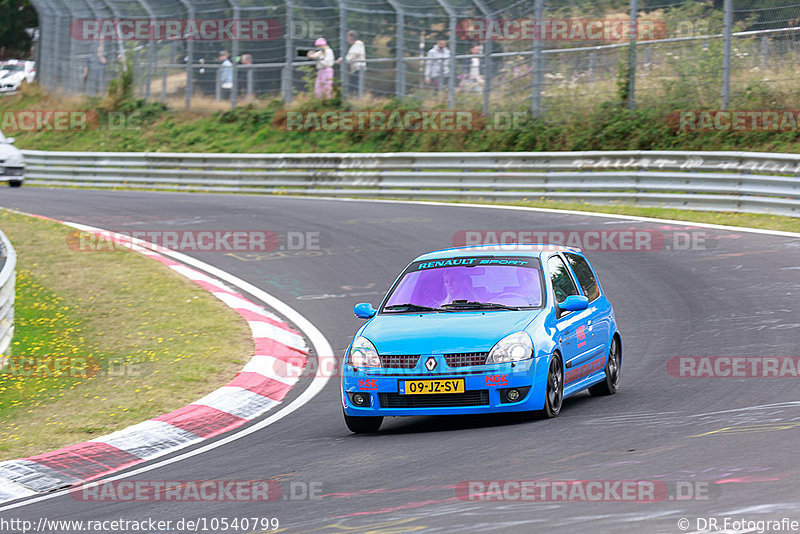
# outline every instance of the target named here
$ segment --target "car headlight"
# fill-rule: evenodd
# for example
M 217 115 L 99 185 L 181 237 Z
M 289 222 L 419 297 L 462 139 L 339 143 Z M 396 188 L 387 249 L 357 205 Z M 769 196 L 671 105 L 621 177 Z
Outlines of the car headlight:
M 533 354 L 533 344 L 530 335 L 525 332 L 516 332 L 505 337 L 495 344 L 486 360 L 486 364 L 501 363 L 506 363 L 530 359 Z
M 365 337 L 359 336 L 354 341 L 351 347 L 349 355 L 349 363 L 355 367 L 370 367 L 377 368 L 382 367 L 380 358 L 373 344 Z

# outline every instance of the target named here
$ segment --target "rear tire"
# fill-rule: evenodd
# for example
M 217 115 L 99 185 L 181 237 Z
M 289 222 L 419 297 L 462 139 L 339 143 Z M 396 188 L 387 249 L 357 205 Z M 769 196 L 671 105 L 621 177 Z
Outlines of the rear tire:
M 548 369 L 547 384 L 545 394 L 545 401 L 544 408 L 536 413 L 539 418 L 546 419 L 556 418 L 559 414 L 563 403 L 563 368 L 560 355 L 556 353 L 551 360 Z
M 350 416 L 345 413 L 344 417 L 347 428 L 352 432 L 356 434 L 370 433 L 374 433 L 378 431 L 384 418 L 380 416 Z
M 621 363 L 621 352 L 616 335 L 612 340 L 605 368 L 605 380 L 593 386 L 589 387 L 589 393 L 593 396 L 603 396 L 612 395 L 616 393 L 618 389 L 620 379 Z
M 17 188 L 22 186 L 22 180 L 9 180 L 9 186 L 13 188 Z

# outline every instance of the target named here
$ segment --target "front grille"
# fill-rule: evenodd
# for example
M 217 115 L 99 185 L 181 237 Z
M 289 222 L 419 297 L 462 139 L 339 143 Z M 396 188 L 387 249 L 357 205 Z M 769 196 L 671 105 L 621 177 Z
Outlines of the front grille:
M 418 355 L 380 355 L 380 357 L 383 367 L 390 368 L 411 369 L 416 366 L 420 356 Z
M 488 390 L 471 390 L 464 393 L 454 394 L 435 394 L 413 395 L 402 395 L 398 393 L 379 393 L 379 398 L 381 407 L 386 408 L 425 408 L 444 407 L 477 406 L 489 405 L 489 394 Z
M 461 353 L 445 354 L 444 356 L 448 366 L 453 367 L 463 367 L 480 365 L 484 365 L 489 353 L 487 352 L 473 352 L 471 353 Z

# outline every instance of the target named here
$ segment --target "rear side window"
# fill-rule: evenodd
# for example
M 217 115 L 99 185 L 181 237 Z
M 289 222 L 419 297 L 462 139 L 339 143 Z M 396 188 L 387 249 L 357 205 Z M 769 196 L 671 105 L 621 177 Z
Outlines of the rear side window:
M 584 258 L 576 254 L 566 253 L 565 255 L 572 268 L 585 295 L 590 302 L 599 297 L 600 293 L 598 285 L 588 261 Z
M 548 261 L 548 266 L 550 273 L 550 278 L 554 293 L 556 302 L 561 305 L 568 296 L 574 295 L 578 295 L 578 291 L 576 286 L 565 263 L 559 256 L 552 256 Z

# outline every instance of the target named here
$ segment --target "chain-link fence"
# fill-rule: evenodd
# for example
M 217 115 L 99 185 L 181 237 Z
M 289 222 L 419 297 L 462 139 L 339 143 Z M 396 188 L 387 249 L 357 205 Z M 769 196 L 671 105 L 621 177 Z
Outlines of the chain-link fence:
M 32 0 L 40 15 L 39 78 L 43 86 L 73 94 L 100 95 L 128 64 L 132 67 L 136 95 L 190 108 L 214 101 L 226 106 L 264 97 L 279 97 L 288 102 L 300 95 L 331 96 L 325 78 L 333 73 L 333 86 L 344 98 L 368 103 L 386 97 L 415 98 L 424 105 L 493 110 L 529 110 L 536 115 L 560 110 L 577 112 L 605 101 L 622 102 L 633 108 L 647 98 L 672 103 L 682 109 L 739 106 L 768 101 L 786 105 L 798 94 L 800 2 L 777 0 L 284 0 Z M 321 48 L 318 38 L 325 39 L 338 62 L 333 66 L 308 59 L 308 52 Z M 360 56 L 358 41 L 364 44 L 365 56 Z

